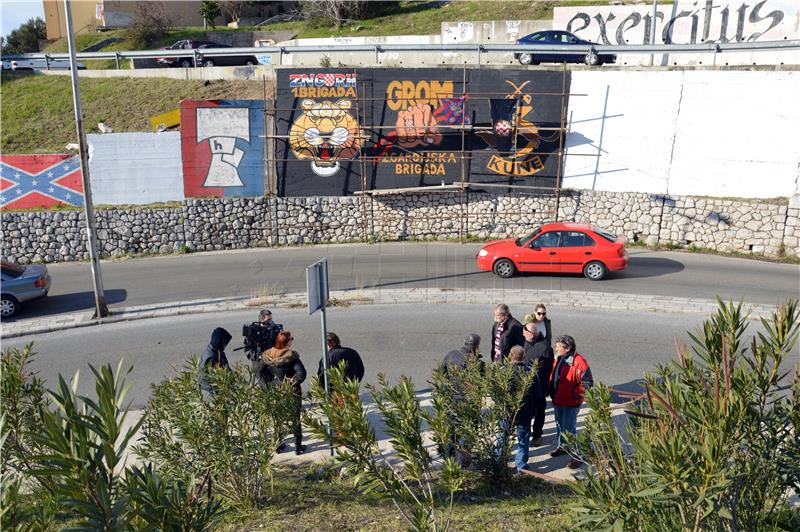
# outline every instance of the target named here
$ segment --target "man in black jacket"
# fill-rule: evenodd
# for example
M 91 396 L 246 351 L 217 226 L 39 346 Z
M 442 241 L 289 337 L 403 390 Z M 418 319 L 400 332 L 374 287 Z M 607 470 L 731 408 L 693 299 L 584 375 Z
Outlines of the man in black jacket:
M 495 309 L 495 320 L 492 327 L 492 333 L 491 338 L 492 342 L 491 357 L 491 362 L 504 362 L 508 355 L 512 347 L 516 345 L 523 346 L 524 342 L 522 331 L 522 327 L 519 321 L 512 316 L 507 305 L 503 304 L 498 304 Z
M 340 364 L 345 364 L 344 373 L 346 379 L 356 379 L 359 383 L 363 379 L 365 371 L 360 355 L 354 349 L 347 347 L 342 347 L 339 337 L 335 334 L 329 331 L 326 338 L 328 350 L 328 355 L 329 369 Z M 320 359 L 318 373 L 319 380 L 324 383 L 323 376 L 324 368 L 322 359 Z
M 525 354 L 525 364 L 531 367 L 536 366 L 536 375 L 531 390 L 532 399 L 533 419 L 531 439 L 531 444 L 536 447 L 542 444 L 541 440 L 545 418 L 547 389 L 554 360 L 553 351 L 545 337 L 539 331 L 535 323 L 528 323 L 524 326 L 523 333 L 525 340 L 524 350 Z
M 210 342 L 206 347 L 200 357 L 198 372 L 198 384 L 203 400 L 208 402 L 213 396 L 215 391 L 208 377 L 207 371 L 209 367 L 230 369 L 224 350 L 232 338 L 231 334 L 224 328 L 218 327 L 213 330 Z

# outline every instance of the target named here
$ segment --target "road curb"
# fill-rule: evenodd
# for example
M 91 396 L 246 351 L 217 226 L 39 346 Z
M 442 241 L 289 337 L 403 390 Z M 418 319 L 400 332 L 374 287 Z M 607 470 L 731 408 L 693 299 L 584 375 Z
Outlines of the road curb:
M 339 307 L 372 304 L 456 304 L 489 305 L 503 302 L 512 306 L 524 305 L 531 307 L 539 302 L 561 309 L 575 309 L 683 314 L 712 314 L 718 307 L 717 301 L 712 300 L 665 296 L 582 291 L 499 289 L 466 290 L 443 288 L 407 288 L 403 289 L 371 289 L 330 291 L 330 306 Z M 91 311 L 78 312 L 51 319 L 45 318 L 2 324 L 0 338 L 6 339 L 89 326 L 145 319 L 215 312 L 226 312 L 266 307 L 279 308 L 306 307 L 306 293 L 290 293 L 261 298 L 235 297 L 184 301 L 131 307 L 115 310 L 111 318 L 93 319 Z M 774 311 L 775 306 L 745 303 L 745 309 L 752 319 L 767 317 Z

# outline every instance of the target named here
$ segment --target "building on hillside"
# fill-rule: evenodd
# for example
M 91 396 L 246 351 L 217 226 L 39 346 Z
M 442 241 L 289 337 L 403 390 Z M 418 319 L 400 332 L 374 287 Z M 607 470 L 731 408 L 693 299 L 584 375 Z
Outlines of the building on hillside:
M 117 0 L 73 0 L 71 4 L 72 8 L 72 20 L 75 33 L 78 34 L 93 31 L 99 28 L 116 28 L 127 27 L 131 25 L 141 2 Z M 182 0 L 176 1 L 160 2 L 164 7 L 167 14 L 175 26 L 203 26 L 203 20 L 199 13 L 201 0 Z M 66 20 L 63 0 L 43 0 L 48 40 L 55 40 L 66 36 Z M 225 25 L 225 18 L 221 16 L 214 20 L 217 25 Z

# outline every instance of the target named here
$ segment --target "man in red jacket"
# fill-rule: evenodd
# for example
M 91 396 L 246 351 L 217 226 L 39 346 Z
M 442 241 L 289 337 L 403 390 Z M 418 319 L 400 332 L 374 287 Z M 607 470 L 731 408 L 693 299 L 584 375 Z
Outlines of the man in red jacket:
M 570 336 L 564 335 L 555 339 L 554 350 L 556 360 L 550 376 L 549 391 L 552 400 L 557 428 L 557 436 L 556 447 L 550 454 L 555 457 L 567 453 L 562 447 L 562 433 L 567 432 L 575 434 L 579 409 L 584 400 L 586 390 L 593 385 L 592 374 L 586 359 L 576 352 L 575 340 Z M 569 463 L 569 467 L 574 469 L 580 467 L 581 462 L 573 458 Z

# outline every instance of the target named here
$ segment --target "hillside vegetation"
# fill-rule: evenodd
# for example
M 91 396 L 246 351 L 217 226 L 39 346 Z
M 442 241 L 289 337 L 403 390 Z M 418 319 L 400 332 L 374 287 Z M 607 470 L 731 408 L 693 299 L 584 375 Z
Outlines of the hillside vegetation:
M 86 133 L 97 132 L 97 122 L 103 122 L 117 132 L 150 130 L 149 117 L 177 108 L 181 99 L 261 99 L 265 95 L 263 82 L 239 81 L 218 81 L 210 82 L 161 79 L 142 79 L 115 78 L 111 79 L 81 79 L 80 86 Z M 0 101 L 0 150 L 4 154 L 49 153 L 65 153 L 65 144 L 77 142 L 70 79 L 66 76 L 36 75 L 4 75 L 0 87 L 2 97 Z

